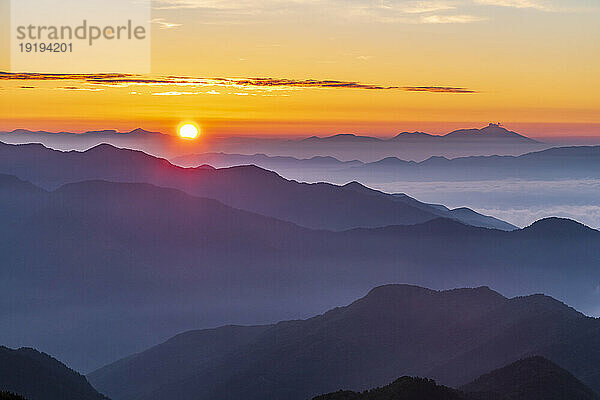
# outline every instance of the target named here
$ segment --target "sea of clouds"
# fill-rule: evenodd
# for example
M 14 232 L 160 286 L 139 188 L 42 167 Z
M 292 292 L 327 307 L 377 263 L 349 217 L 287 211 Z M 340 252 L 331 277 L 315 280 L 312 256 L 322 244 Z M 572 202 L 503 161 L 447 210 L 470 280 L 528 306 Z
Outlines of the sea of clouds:
M 423 202 L 443 204 L 451 208 L 466 206 L 484 214 L 490 215 L 504 220 L 520 227 L 528 226 L 537 220 L 548 217 L 562 217 L 574 219 L 596 229 L 600 228 L 600 179 L 581 179 L 579 180 L 535 181 L 523 180 L 469 181 L 465 182 L 397 182 L 385 184 L 375 184 L 371 186 L 390 193 L 405 193 Z

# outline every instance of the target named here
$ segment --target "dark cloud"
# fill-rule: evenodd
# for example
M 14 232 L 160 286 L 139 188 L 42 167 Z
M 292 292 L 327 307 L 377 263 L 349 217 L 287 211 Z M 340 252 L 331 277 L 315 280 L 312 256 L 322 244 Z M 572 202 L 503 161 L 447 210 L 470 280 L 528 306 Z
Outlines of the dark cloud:
M 465 88 L 457 87 L 429 86 L 417 86 L 415 87 L 402 87 L 401 89 L 406 91 L 413 92 L 421 92 L 444 93 L 449 93 L 468 94 L 479 93 L 476 91 Z
M 131 75 L 119 74 L 53 74 L 31 73 L 14 73 L 0 72 L 0 80 L 39 80 L 43 81 L 46 80 L 87 80 L 96 78 L 100 79 L 105 78 L 113 78 L 126 77 Z
M 259 77 L 249 78 L 203 78 L 172 76 L 152 78 L 146 78 L 138 75 L 118 74 L 49 74 L 27 73 L 12 73 L 0 72 L 0 80 L 74 80 L 81 81 L 91 84 L 114 86 L 131 85 L 161 85 L 196 86 L 200 87 L 211 86 L 228 86 L 240 88 L 250 88 L 254 87 L 267 88 L 306 88 L 380 90 L 398 90 L 410 92 L 449 93 L 470 94 L 478 92 L 466 88 L 450 86 L 390 86 L 362 83 L 354 81 L 300 79 L 276 78 L 263 78 Z

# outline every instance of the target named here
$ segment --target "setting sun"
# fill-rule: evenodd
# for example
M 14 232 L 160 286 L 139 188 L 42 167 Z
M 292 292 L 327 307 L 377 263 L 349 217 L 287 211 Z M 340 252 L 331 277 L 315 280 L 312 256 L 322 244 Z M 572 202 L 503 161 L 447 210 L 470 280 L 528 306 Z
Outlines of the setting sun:
M 188 139 L 194 139 L 198 137 L 200 133 L 200 129 L 199 128 L 196 124 L 192 123 L 184 123 L 179 127 L 178 132 L 178 133 L 181 138 Z

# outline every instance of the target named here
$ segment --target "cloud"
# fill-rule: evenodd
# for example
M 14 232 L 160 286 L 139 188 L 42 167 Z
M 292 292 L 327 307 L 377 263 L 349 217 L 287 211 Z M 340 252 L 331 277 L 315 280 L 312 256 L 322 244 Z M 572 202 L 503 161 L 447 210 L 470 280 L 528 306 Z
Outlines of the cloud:
M 185 92 L 171 91 L 169 92 L 158 92 L 152 93 L 152 95 L 157 96 L 175 96 L 192 95 L 196 95 L 201 93 L 195 92 Z
M 592 205 L 581 206 L 563 205 L 555 205 L 557 206 L 541 207 L 498 208 L 490 207 L 479 207 L 473 208 L 478 212 L 488 215 L 492 215 L 503 220 L 508 221 L 518 226 L 527 226 L 541 219 L 551 217 L 559 217 L 572 219 L 585 224 L 595 229 L 600 228 L 600 206 Z
M 150 21 L 150 22 L 159 26 L 159 29 L 170 29 L 177 28 L 182 26 L 182 24 L 168 22 L 163 18 L 155 18 Z
M 1 72 L 0 70 L 0 80 L 82 80 L 97 79 L 124 78 L 131 75 L 121 74 L 53 74 L 31 73 L 15 73 Z
M 154 93 L 154 95 L 171 96 L 193 94 L 199 94 L 199 92 L 190 92 L 191 88 L 203 89 L 209 87 L 223 87 L 237 89 L 269 91 L 284 90 L 317 89 L 344 89 L 367 90 L 383 90 L 387 91 L 394 90 L 411 92 L 450 93 L 472 94 L 479 92 L 464 87 L 448 86 L 393 86 L 365 83 L 353 81 L 279 78 L 265 78 L 261 77 L 245 78 L 200 78 L 171 76 L 163 77 L 146 77 L 137 75 L 113 74 L 67 75 L 29 73 L 19 73 L 15 74 L 0 72 L 0 79 L 8 80 L 12 79 L 25 81 L 64 80 L 80 81 L 90 85 L 110 87 L 150 86 L 159 87 L 186 87 L 188 91 L 170 91 Z M 70 86 L 62 89 L 76 90 L 77 86 Z M 79 90 L 92 90 L 89 88 L 82 88 Z M 216 94 L 216 92 L 209 91 L 208 94 Z
M 270 17 L 282 17 L 307 13 L 313 16 L 320 15 L 329 18 L 333 17 L 337 20 L 350 20 L 356 22 L 402 23 L 431 23 L 420 16 L 456 10 L 464 5 L 465 0 L 236 0 L 159 0 L 154 2 L 154 10 L 160 10 L 189 9 L 201 14 L 205 23 L 239 23 L 260 21 Z M 462 23 L 473 22 L 472 19 L 454 18 L 450 15 L 445 19 L 447 23 Z
M 552 180 L 531 180 L 509 179 L 482 181 L 418 181 L 408 182 L 404 181 L 375 184 L 370 185 L 377 189 L 393 193 L 403 192 L 424 202 L 440 202 L 449 207 L 468 207 L 478 212 L 496 217 L 521 227 L 527 226 L 539 219 L 554 216 L 574 219 L 596 229 L 600 228 L 600 205 L 598 201 L 600 194 L 600 179 L 590 178 L 586 179 Z
M 413 92 L 420 92 L 441 93 L 449 93 L 470 94 L 477 93 L 476 91 L 464 88 L 456 87 L 431 86 L 430 86 L 423 86 L 419 87 L 403 87 L 402 89 L 406 91 Z
M 421 23 L 432 24 L 454 24 L 458 23 L 460 24 L 478 22 L 487 20 L 487 18 L 480 17 L 472 15 L 428 15 L 421 18 Z
M 69 86 L 65 87 L 57 87 L 56 90 L 78 91 L 91 91 L 93 92 L 98 91 L 102 91 L 105 89 L 99 88 L 88 88 L 82 87 Z
M 553 11 L 556 9 L 550 5 L 546 2 L 541 1 L 537 0 L 475 0 L 475 3 L 483 5 L 494 6 L 508 7 L 512 8 L 525 9 L 535 9 L 543 11 Z
M 556 6 L 557 0 L 154 0 L 154 9 L 159 12 L 178 9 L 186 9 L 201 14 L 199 20 L 206 24 L 241 23 L 261 22 L 271 18 L 297 18 L 301 15 L 308 15 L 314 19 L 320 16 L 329 21 L 333 18 L 337 21 L 350 21 L 354 23 L 375 22 L 384 23 L 433 24 L 462 24 L 483 21 L 487 19 L 472 13 L 479 10 L 477 6 L 509 7 L 519 9 L 533 9 L 543 11 L 554 11 L 565 10 Z M 567 0 L 561 0 L 564 4 Z

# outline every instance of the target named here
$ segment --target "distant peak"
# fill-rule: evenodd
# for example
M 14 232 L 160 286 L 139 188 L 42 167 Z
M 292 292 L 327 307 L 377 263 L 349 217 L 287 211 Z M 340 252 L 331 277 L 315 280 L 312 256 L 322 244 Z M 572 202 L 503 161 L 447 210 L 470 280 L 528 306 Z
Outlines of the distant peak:
M 148 131 L 147 131 L 141 128 L 137 128 L 129 132 L 127 133 L 129 134 L 148 134 L 153 133 Z
M 117 150 L 119 149 L 111 144 L 105 143 L 101 143 L 97 145 L 92 147 L 85 151 L 86 152 L 104 151 L 108 151 Z
M 488 126 L 485 127 L 480 130 L 481 131 L 483 132 L 491 130 L 501 131 L 505 133 L 510 133 L 510 131 L 502 126 L 500 123 L 489 123 Z
M 569 372 L 546 358 L 537 356 L 522 359 L 504 367 L 497 369 L 478 378 L 474 381 L 460 388 L 466 392 L 491 393 L 491 398 L 538 399 L 564 399 L 597 400 L 598 395 Z
M 416 135 L 425 135 L 430 136 L 430 135 L 424 132 L 418 131 L 411 132 L 405 131 L 406 132 L 402 132 L 396 135 L 396 137 Z
M 385 297 L 390 295 L 405 294 L 431 294 L 438 293 L 434 290 L 414 285 L 404 284 L 388 284 L 386 285 L 379 286 L 370 290 L 366 297 Z
M 507 129 L 499 123 L 489 123 L 486 127 L 479 129 L 475 128 L 469 129 L 459 129 L 444 135 L 444 137 L 451 138 L 473 139 L 478 138 L 484 138 L 496 140 L 505 140 L 509 139 L 515 141 L 534 143 L 539 143 L 534 140 L 513 131 Z
M 353 181 L 343 185 L 344 188 L 353 189 L 363 189 L 366 187 L 357 181 Z
M 533 232 L 557 235 L 588 234 L 600 233 L 600 232 L 574 220 L 566 218 L 552 217 L 548 217 L 537 221 L 528 227 L 525 228 L 521 231 L 529 232 Z
M 462 296 L 466 295 L 487 296 L 492 295 L 495 297 L 504 298 L 504 296 L 487 286 L 474 287 L 470 288 L 462 288 L 442 290 L 436 290 L 409 284 L 387 284 L 372 289 L 366 297 L 374 297 L 394 295 L 405 294 L 442 295 Z
M 322 137 L 313 136 L 302 140 L 303 142 L 310 141 L 337 142 L 381 142 L 382 139 L 375 137 L 367 136 L 363 136 L 352 133 L 339 133 L 330 136 Z
M 208 164 L 205 164 L 198 166 L 193 169 L 200 170 L 205 170 L 214 171 L 218 170 L 214 167 Z
M 532 312 L 557 312 L 561 313 L 564 312 L 571 313 L 574 315 L 583 315 L 578 311 L 564 303 L 554 298 L 544 294 L 531 294 L 533 295 L 522 296 L 511 298 L 510 302 L 522 309 L 525 307 L 530 310 L 538 310 Z

